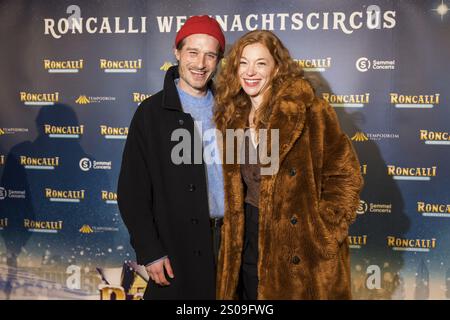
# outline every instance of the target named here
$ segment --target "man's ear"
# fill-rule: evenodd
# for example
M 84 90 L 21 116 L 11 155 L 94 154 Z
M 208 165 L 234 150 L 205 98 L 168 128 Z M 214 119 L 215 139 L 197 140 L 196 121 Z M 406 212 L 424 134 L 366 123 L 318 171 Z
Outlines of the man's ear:
M 181 60 L 180 59 L 180 54 L 179 50 L 175 47 L 173 49 L 174 56 L 175 56 L 177 61 Z

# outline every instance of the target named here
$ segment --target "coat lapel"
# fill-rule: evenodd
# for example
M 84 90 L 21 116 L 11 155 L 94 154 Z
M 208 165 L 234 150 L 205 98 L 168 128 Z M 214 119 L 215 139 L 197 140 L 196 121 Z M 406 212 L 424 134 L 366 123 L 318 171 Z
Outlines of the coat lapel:
M 294 144 L 301 135 L 305 124 L 306 114 L 306 110 L 310 105 L 314 97 L 314 93 L 310 85 L 305 80 L 299 80 L 292 83 L 288 84 L 281 88 L 274 100 L 276 101 L 269 120 L 268 127 L 268 141 L 269 145 L 267 149 L 271 150 L 270 146 L 271 140 L 271 130 L 278 130 L 279 137 L 278 141 L 279 165 L 280 167 L 288 153 L 292 148 Z M 276 139 L 273 143 L 277 143 Z

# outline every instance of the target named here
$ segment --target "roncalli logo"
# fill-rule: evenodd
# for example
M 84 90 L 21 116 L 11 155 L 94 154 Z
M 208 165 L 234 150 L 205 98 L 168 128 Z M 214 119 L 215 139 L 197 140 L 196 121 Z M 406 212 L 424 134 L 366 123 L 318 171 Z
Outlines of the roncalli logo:
M 383 60 L 371 59 L 371 60 L 365 57 L 358 58 L 355 64 L 357 70 L 361 72 L 366 72 L 370 70 L 395 70 L 395 60 Z
M 14 199 L 25 199 L 26 197 L 26 191 L 24 190 L 8 190 L 3 187 L 0 187 L 0 200 L 3 200 L 7 198 Z
M 133 98 L 133 102 L 138 104 L 138 105 L 144 101 L 146 99 L 151 96 L 151 94 L 147 94 L 135 92 L 132 93 Z
M 84 134 L 84 125 L 74 126 L 57 126 L 48 124 L 44 124 L 44 133 L 50 137 L 51 138 L 68 138 L 77 139 Z
M 49 93 L 31 93 L 23 91 L 19 92 L 20 97 L 20 101 L 24 103 L 24 105 L 29 106 L 49 106 L 59 102 L 59 92 Z
M 364 246 L 367 245 L 367 235 L 350 235 L 348 236 L 349 244 L 349 248 L 354 249 L 360 249 Z
M 48 71 L 50 73 L 77 73 L 84 68 L 84 61 L 83 59 L 75 60 L 71 60 L 57 61 L 48 59 L 44 59 L 43 61 L 44 69 Z
M 420 130 L 420 140 L 425 142 L 425 144 L 430 145 L 450 145 L 450 136 L 449 132 L 442 131 L 444 132 L 425 130 Z
M 64 36 L 68 34 L 74 36 L 80 34 L 130 34 L 147 33 L 147 17 L 144 16 L 140 17 L 88 17 L 82 16 L 80 7 L 76 5 L 71 5 L 67 7 L 66 12 L 69 16 L 57 20 L 52 18 L 44 18 L 44 34 L 49 35 L 56 39 L 60 39 L 64 34 Z
M 421 214 L 426 217 L 450 217 L 450 204 L 444 204 L 428 203 L 420 201 L 418 201 L 417 204 L 417 212 Z
M 29 129 L 27 128 L 8 128 L 2 127 L 4 128 L 0 128 L 0 136 L 9 134 L 22 133 L 28 133 Z
M 398 180 L 409 180 L 426 181 L 430 181 L 432 177 L 436 177 L 437 168 L 436 166 L 430 167 L 401 167 L 393 165 L 388 165 L 387 167 L 389 176 L 393 176 L 393 179 Z
M 53 170 L 60 165 L 59 158 L 60 157 L 40 157 L 40 158 L 21 155 L 19 158 L 20 160 L 20 164 L 26 169 L 50 170 Z
M 85 190 L 58 190 L 49 188 L 45 188 L 45 197 L 50 200 L 48 201 L 55 202 L 61 202 L 78 203 L 85 199 Z
M 386 139 L 400 139 L 399 134 L 389 133 L 370 133 L 356 132 L 354 136 L 350 139 L 353 141 L 360 142 L 370 141 L 368 140 L 374 141 L 378 141 Z
M 8 218 L 0 218 L 0 230 L 4 230 L 2 229 L 7 228 L 8 224 Z
M 211 15 L 217 20 L 224 32 L 234 32 L 251 31 L 259 29 L 264 29 L 272 31 L 299 31 L 305 29 L 310 31 L 323 30 L 339 31 L 345 34 L 351 34 L 355 31 L 362 29 L 372 30 L 393 29 L 396 25 L 396 11 L 388 10 L 384 11 L 377 5 L 364 6 L 358 11 L 347 12 L 337 11 L 289 12 L 240 15 L 241 14 L 227 15 Z M 68 34 L 72 36 L 83 34 L 135 34 L 147 32 L 147 17 L 83 17 L 80 6 L 71 5 L 66 8 L 67 17 L 58 19 L 50 18 L 43 18 L 44 34 L 58 39 Z M 155 23 L 160 33 L 166 33 L 177 32 L 187 20 L 188 16 L 156 16 Z
M 82 158 L 79 163 L 80 169 L 85 172 L 91 170 L 91 169 L 98 170 L 111 170 L 112 168 L 112 163 L 111 161 L 107 162 L 103 161 L 93 161 L 88 158 Z
M 395 105 L 396 108 L 411 108 L 426 109 L 433 108 L 435 105 L 439 105 L 440 101 L 440 95 L 439 93 L 424 95 L 407 95 L 396 93 L 390 93 L 390 103 Z
M 142 69 L 142 59 L 132 60 L 114 60 L 100 59 L 100 69 L 101 69 L 106 73 L 136 73 L 138 69 Z
M 106 139 L 126 139 L 127 137 L 129 128 L 127 127 L 112 127 L 104 125 L 100 125 L 100 132 L 102 136 Z
M 170 62 L 168 61 L 165 61 L 163 65 L 160 68 L 161 71 L 166 71 L 171 67 L 174 65 Z
M 370 102 L 370 93 L 358 94 L 348 94 L 344 95 L 327 93 L 322 93 L 323 99 L 327 101 L 331 106 L 335 107 L 358 108 L 362 108 Z
M 326 57 L 328 58 L 324 58 L 302 59 L 292 59 L 306 72 L 323 72 L 330 68 L 331 68 L 331 57 Z
M 364 200 L 360 200 L 360 204 L 356 212 L 361 215 L 367 213 L 367 212 L 372 213 L 378 213 L 383 214 L 392 213 L 392 204 L 390 203 L 385 204 L 377 203 L 371 203 L 373 202 L 368 203 Z
M 82 105 L 97 103 L 107 102 L 116 101 L 116 97 L 104 96 L 94 96 L 80 95 L 75 101 L 75 103 L 80 104 L 84 104 Z
M 29 232 L 50 233 L 59 233 L 57 232 L 63 229 L 63 221 L 37 221 L 28 219 L 24 219 L 24 226 Z
M 362 164 L 360 167 L 360 171 L 362 175 L 366 175 L 367 173 L 367 166 L 368 168 L 367 164 Z
M 410 239 L 400 238 L 393 236 L 387 236 L 387 246 L 391 248 L 395 251 L 405 251 L 424 252 L 428 252 L 432 249 L 436 249 L 437 241 L 435 238 L 429 239 Z
M 101 193 L 101 197 L 102 201 L 105 201 L 105 203 L 110 204 L 117 204 L 117 193 L 109 191 L 106 191 L 102 190 Z
M 244 15 L 237 14 L 231 15 L 212 15 L 217 20 L 224 32 L 234 32 L 251 31 L 259 29 L 263 29 L 273 31 L 299 31 L 305 29 L 309 31 L 337 31 L 347 34 L 352 34 L 355 30 L 365 29 L 370 30 L 391 29 L 396 26 L 396 11 L 387 10 L 383 12 L 379 6 L 375 5 L 363 6 L 360 11 L 346 12 L 332 12 L 328 11 L 322 12 L 317 11 L 313 12 L 293 12 L 254 14 Z M 178 31 L 188 18 L 187 16 L 156 16 L 159 32 L 164 33 L 168 33 Z

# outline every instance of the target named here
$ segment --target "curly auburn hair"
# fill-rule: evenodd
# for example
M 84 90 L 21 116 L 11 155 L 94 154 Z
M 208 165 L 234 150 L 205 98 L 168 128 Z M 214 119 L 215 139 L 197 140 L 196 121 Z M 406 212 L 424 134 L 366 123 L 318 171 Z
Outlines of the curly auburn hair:
M 280 89 L 283 84 L 303 78 L 303 70 L 291 57 L 288 50 L 274 33 L 264 30 L 256 30 L 248 33 L 241 37 L 233 46 L 227 56 L 217 77 L 215 88 L 215 105 L 214 120 L 219 128 L 226 128 L 229 123 L 233 120 L 237 110 L 242 110 L 244 114 L 248 115 L 251 108 L 251 100 L 241 87 L 238 71 L 243 50 L 246 46 L 257 43 L 264 45 L 269 51 L 275 62 L 274 73 L 264 94 L 263 101 L 256 114 L 254 120 L 257 129 L 265 127 L 268 122 L 275 101 L 276 101 Z

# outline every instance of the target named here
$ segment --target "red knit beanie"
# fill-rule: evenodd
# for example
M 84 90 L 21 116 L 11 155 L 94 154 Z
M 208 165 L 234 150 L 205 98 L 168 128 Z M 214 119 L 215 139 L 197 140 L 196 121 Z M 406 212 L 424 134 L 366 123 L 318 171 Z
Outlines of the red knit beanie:
M 217 39 L 220 45 L 221 50 L 224 51 L 225 49 L 225 38 L 221 28 L 218 22 L 214 19 L 206 15 L 201 16 L 193 16 L 186 20 L 184 24 L 177 33 L 175 41 L 175 48 L 185 38 L 190 35 L 195 34 L 206 34 L 211 36 Z

